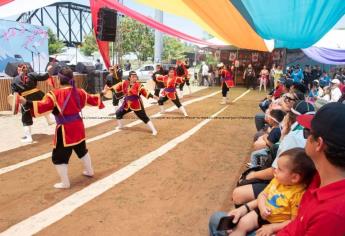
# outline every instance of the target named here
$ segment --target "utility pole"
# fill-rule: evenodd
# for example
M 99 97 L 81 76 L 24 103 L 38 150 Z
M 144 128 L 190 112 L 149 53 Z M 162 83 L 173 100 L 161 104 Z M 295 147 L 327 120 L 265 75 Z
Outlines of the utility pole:
M 162 59 L 163 47 L 163 33 L 157 30 L 155 30 L 155 37 L 154 54 L 154 63 L 161 63 Z M 163 12 L 159 10 L 155 10 L 155 20 L 161 23 L 163 23 Z

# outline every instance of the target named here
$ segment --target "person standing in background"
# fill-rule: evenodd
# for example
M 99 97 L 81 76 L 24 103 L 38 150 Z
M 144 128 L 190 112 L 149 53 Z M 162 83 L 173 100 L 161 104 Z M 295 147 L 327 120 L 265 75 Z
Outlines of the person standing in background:
M 274 83 L 274 76 L 276 68 L 276 66 L 277 65 L 273 64 L 271 70 L 270 69 L 269 81 L 269 85 L 271 90 L 273 90 L 275 88 Z
M 245 70 L 243 76 L 243 78 L 246 82 L 247 88 L 248 90 L 251 86 L 254 91 L 256 86 L 255 79 L 255 72 L 251 64 L 249 64 L 247 68 Z
M 210 86 L 210 83 L 208 78 L 209 74 L 209 68 L 206 64 L 205 62 L 202 62 L 201 72 L 202 76 L 202 85 L 205 86 Z M 206 80 L 206 84 L 205 82 Z
M 95 69 L 98 70 L 102 70 L 103 68 L 103 66 L 101 62 L 100 63 L 100 59 L 97 59 L 95 65 Z
M 282 67 L 279 65 L 278 65 L 275 70 L 274 73 L 274 86 L 276 89 L 278 81 L 282 78 L 283 74 Z
M 260 81 L 259 92 L 261 92 L 262 85 L 263 87 L 264 85 L 264 91 L 267 92 L 266 88 L 268 80 L 269 75 L 269 71 L 268 71 L 266 66 L 264 64 L 264 66 L 260 73 Z
M 127 60 L 124 66 L 125 66 L 125 70 L 128 71 L 132 70 L 131 69 L 131 62 L 130 64 L 129 60 Z
M 307 90 L 311 90 L 313 82 L 311 74 L 311 70 L 309 65 L 306 65 L 304 69 L 303 74 L 304 79 L 303 82 L 306 87 L 307 88 L 309 89 Z

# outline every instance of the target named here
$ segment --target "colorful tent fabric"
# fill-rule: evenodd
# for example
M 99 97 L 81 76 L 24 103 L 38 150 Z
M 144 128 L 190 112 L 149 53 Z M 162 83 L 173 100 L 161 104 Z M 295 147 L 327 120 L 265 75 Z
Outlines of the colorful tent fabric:
M 339 29 L 335 29 L 330 31 L 315 44 L 312 46 L 319 47 L 320 47 L 332 49 L 344 49 L 345 51 L 345 29 L 341 30 Z
M 267 50 L 263 40 L 274 40 L 275 48 L 283 47 L 290 48 L 306 48 L 311 46 L 315 43 L 333 27 L 345 13 L 345 4 L 343 0 L 246 0 L 171 0 L 167 1 L 151 0 L 137 0 L 137 1 L 171 13 L 189 18 L 198 24 L 210 33 L 222 40 L 241 48 L 261 50 Z M 190 10 L 195 14 L 189 15 Z M 203 27 L 205 25 L 209 27 Z
M 116 1 L 108 0 L 90 0 L 90 5 L 92 13 L 92 20 L 94 29 L 97 29 L 97 14 L 100 8 L 105 7 L 111 8 L 116 10 L 126 15 L 162 32 L 175 37 L 194 43 L 204 45 L 212 45 L 212 43 L 202 40 L 196 38 L 173 29 L 167 26 L 137 12 L 123 5 Z M 99 47 L 100 52 L 107 68 L 110 66 L 109 50 L 109 46 L 107 42 L 102 42 L 98 40 L 97 42 Z
M 241 48 L 258 50 L 263 51 L 268 51 L 264 41 L 252 28 L 231 3 L 229 0 L 216 0 L 218 1 L 210 0 L 171 0 L 167 1 L 153 0 L 136 0 L 139 2 L 161 10 L 187 18 L 193 21 L 201 27 L 216 37 L 228 43 Z
M 331 49 L 325 48 L 311 47 L 306 49 L 302 49 L 303 52 L 310 58 L 316 61 L 324 64 L 341 65 L 345 65 L 345 49 Z
M 265 39 L 275 39 L 275 48 L 306 48 L 311 46 L 317 42 L 324 35 L 338 22 L 345 13 L 345 4 L 343 0 L 278 0 L 230 0 L 235 5 L 242 15 L 252 26 L 259 35 Z

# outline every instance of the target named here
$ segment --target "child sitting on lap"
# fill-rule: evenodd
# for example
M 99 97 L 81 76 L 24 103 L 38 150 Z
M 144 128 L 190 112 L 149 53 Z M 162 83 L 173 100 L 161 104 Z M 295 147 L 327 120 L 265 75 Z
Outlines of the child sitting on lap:
M 302 196 L 307 186 L 310 182 L 315 172 L 315 167 L 312 161 L 305 153 L 304 149 L 300 148 L 294 148 L 282 153 L 278 161 L 278 167 L 275 171 L 274 177 L 270 183 L 258 197 L 259 198 L 244 205 L 239 208 L 232 211 L 228 214 L 234 216 L 233 222 L 238 224 L 230 233 L 231 236 L 241 235 L 245 235 L 250 232 L 257 229 L 256 236 L 273 235 L 287 225 L 290 221 L 294 219 L 297 214 L 298 206 Z

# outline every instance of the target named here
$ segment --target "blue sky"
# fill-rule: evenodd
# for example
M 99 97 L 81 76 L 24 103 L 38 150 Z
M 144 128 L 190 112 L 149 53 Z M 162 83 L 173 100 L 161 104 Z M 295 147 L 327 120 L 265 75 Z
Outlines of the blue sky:
M 180 17 L 166 13 L 164 13 L 163 18 L 163 23 L 173 28 L 188 34 L 196 37 L 201 38 L 203 37 L 205 33 L 204 32 L 199 26 L 195 24 L 191 21 L 185 18 L 181 17 Z M 145 15 L 149 16 L 154 17 L 154 9 L 141 4 L 139 4 L 134 0 L 123 0 L 125 5 L 132 9 L 133 9 Z

